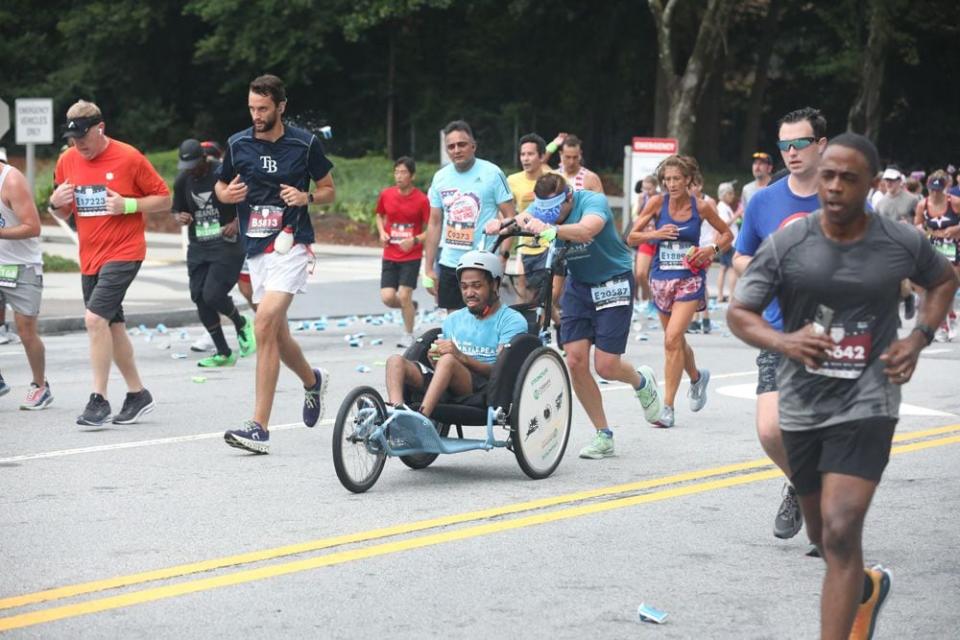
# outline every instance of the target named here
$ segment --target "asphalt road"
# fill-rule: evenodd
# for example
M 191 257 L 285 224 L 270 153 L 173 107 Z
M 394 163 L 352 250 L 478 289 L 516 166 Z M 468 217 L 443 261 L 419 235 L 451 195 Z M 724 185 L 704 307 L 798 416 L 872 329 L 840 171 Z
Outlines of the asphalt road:
M 299 424 L 302 393 L 290 372 L 281 371 L 270 456 L 250 456 L 224 445 L 221 433 L 250 416 L 255 362 L 243 360 L 234 369 L 200 372 L 194 354 L 176 360 L 199 330 L 191 326 L 189 337 L 133 337 L 143 377 L 159 407 L 139 425 L 82 430 L 73 423 L 90 393 L 86 336 L 78 333 L 45 338 L 55 403 L 48 411 L 32 414 L 15 410 L 29 373 L 19 346 L 0 346 L 0 369 L 15 391 L 0 400 L 0 553 L 0 629 L 17 638 L 232 638 L 236 637 L 405 638 L 815 638 L 823 564 L 805 556 L 805 535 L 781 542 L 770 533 L 783 482 L 764 460 L 754 434 L 754 352 L 721 332 L 690 338 L 701 365 L 713 371 L 709 403 L 699 415 L 688 412 L 682 385 L 675 429 L 656 431 L 643 422 L 633 393 L 618 384 L 601 386 L 616 438 L 618 456 L 602 461 L 579 460 L 575 453 L 592 435 L 582 410 L 575 407 L 573 433 L 565 459 L 552 478 L 528 481 L 509 452 L 498 450 L 443 457 L 427 470 L 413 471 L 391 459 L 376 487 L 356 496 L 341 488 L 331 462 L 331 420 L 343 396 L 357 384 L 383 385 L 382 363 L 391 352 L 398 327 L 364 325 L 361 320 L 351 326 L 296 332 L 309 358 L 333 371 L 325 419 L 313 430 Z M 932 346 L 906 392 L 897 448 L 867 520 L 866 559 L 893 568 L 894 584 L 876 638 L 949 638 L 960 628 L 960 493 L 960 399 L 955 390 L 960 348 L 950 344 Z M 648 342 L 630 341 L 628 359 L 662 369 L 661 335 L 650 329 Z M 670 614 L 664 626 L 636 622 L 636 608 L 643 601 Z M 362 348 L 350 348 L 343 336 L 363 330 L 368 335 Z M 123 382 L 113 374 L 109 400 L 119 406 Z

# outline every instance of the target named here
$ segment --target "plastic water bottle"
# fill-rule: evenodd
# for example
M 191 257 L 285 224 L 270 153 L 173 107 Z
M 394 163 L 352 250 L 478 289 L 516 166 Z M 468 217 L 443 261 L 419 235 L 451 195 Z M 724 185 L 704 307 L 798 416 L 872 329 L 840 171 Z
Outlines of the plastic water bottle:
M 274 250 L 280 254 L 285 254 L 289 252 L 293 245 L 294 241 L 294 231 L 292 226 L 288 225 L 280 232 L 274 241 Z

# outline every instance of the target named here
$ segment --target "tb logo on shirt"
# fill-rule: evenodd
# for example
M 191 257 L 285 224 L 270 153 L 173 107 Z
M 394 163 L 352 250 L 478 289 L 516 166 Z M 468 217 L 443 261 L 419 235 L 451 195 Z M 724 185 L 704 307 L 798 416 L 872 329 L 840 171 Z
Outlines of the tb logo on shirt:
M 262 169 L 267 173 L 277 173 L 277 161 L 273 159 L 269 156 L 259 156 L 262 164 Z

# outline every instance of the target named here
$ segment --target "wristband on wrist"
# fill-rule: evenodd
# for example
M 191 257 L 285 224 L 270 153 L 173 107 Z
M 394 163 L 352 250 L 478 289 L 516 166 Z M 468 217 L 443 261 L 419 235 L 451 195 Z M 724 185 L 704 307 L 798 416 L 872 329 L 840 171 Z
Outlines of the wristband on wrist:
M 552 153 L 556 152 L 559 146 L 556 142 L 552 141 L 546 145 L 546 151 L 552 154 Z
M 431 278 L 425 274 L 422 277 L 422 283 L 425 288 L 429 288 L 433 287 L 435 283 L 433 278 Z
M 136 198 L 124 198 L 124 214 L 132 214 L 137 212 L 138 206 Z
M 933 341 L 936 335 L 935 330 L 931 327 L 927 325 L 918 323 L 914 327 L 911 332 L 918 332 L 922 333 L 925 338 L 927 345 L 930 345 Z

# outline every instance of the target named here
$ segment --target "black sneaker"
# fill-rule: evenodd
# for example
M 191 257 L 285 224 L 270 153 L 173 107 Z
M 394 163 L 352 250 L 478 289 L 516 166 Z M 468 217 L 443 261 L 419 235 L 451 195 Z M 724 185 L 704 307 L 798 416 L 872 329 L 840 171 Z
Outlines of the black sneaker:
M 77 419 L 77 424 L 87 426 L 101 426 L 110 420 L 111 408 L 109 402 L 101 395 L 97 393 L 92 393 L 84 411 Z
M 691 334 L 697 334 L 701 333 L 701 323 L 695 320 L 691 321 L 687 329 L 686 333 Z
M 783 493 L 784 497 L 776 516 L 774 526 L 774 536 L 781 539 L 789 539 L 793 537 L 802 529 L 803 523 L 802 514 L 796 492 L 793 486 L 789 484 L 785 484 Z
M 140 391 L 135 393 L 127 393 L 121 410 L 113 419 L 113 423 L 122 425 L 133 424 L 139 421 L 142 416 L 150 412 L 154 409 L 155 405 L 153 398 L 149 391 L 144 388 Z
M 712 329 L 711 320 L 705 317 L 702 322 L 702 334 L 710 334 Z
M 904 318 L 908 320 L 912 319 L 916 313 L 916 295 L 912 293 L 910 295 L 903 299 L 904 309 Z

